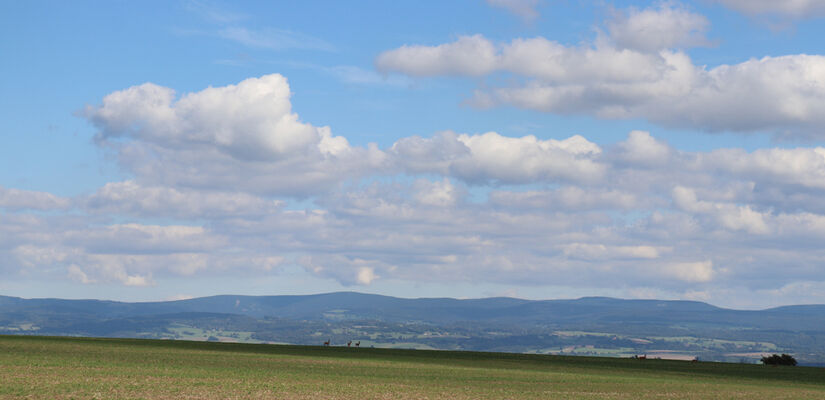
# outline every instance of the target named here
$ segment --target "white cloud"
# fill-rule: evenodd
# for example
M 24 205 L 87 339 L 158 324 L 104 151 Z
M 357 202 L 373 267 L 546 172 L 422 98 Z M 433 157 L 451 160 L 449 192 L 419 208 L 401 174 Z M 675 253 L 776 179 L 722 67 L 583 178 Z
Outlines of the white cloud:
M 214 234 L 199 226 L 164 225 L 123 224 L 109 225 L 104 227 L 64 232 L 64 243 L 81 247 L 92 253 L 99 254 L 167 254 L 201 252 L 226 245 L 226 239 Z
M 458 176 L 470 181 L 481 180 L 493 180 L 505 182 L 521 182 L 550 180 L 554 178 L 592 180 L 602 176 L 604 168 L 593 161 L 591 157 L 600 153 L 602 149 L 580 136 L 574 136 L 561 141 L 553 140 L 540 140 L 533 136 L 514 138 L 504 137 L 492 131 L 481 135 L 459 135 L 458 139 L 470 149 L 470 158 L 458 160 L 451 165 L 452 172 Z
M 665 164 L 671 161 L 674 151 L 665 143 L 657 140 L 651 136 L 649 132 L 643 131 L 631 131 L 628 136 L 627 140 L 618 144 L 619 150 L 617 157 L 620 160 L 631 164 L 652 166 Z
M 275 212 L 283 206 L 283 201 L 264 198 L 241 192 L 208 192 L 160 186 L 145 187 L 132 180 L 128 181 L 108 183 L 86 198 L 85 205 L 89 211 L 99 214 L 123 214 L 137 216 L 168 216 L 182 218 L 213 218 L 264 215 Z
M 366 260 L 359 258 L 352 258 L 344 256 L 309 256 L 303 258 L 299 261 L 304 268 L 314 274 L 323 277 L 330 277 L 335 279 L 345 285 L 371 285 L 375 280 L 381 277 L 375 273 L 375 269 L 392 269 L 392 267 L 375 260 Z
M 772 297 L 789 299 L 786 304 L 808 304 L 821 302 L 820 298 L 825 297 L 825 281 L 800 281 L 788 283 L 778 288 L 760 290 L 762 291 L 759 294 Z
M 753 210 L 749 205 L 741 206 L 731 204 L 717 203 L 698 200 L 694 191 L 688 188 L 678 186 L 673 189 L 673 195 L 674 203 L 680 208 L 686 211 L 699 214 L 709 214 L 714 216 L 722 226 L 729 230 L 742 231 L 753 234 L 766 234 L 771 231 L 766 221 L 767 216 L 760 212 Z
M 274 74 L 247 79 L 238 84 L 208 89 L 184 95 L 176 100 L 173 90 L 148 83 L 107 95 L 99 107 L 86 107 L 85 116 L 99 128 L 97 142 L 115 152 L 119 163 L 136 175 L 140 184 L 146 186 L 166 185 L 249 191 L 272 194 L 305 195 L 323 191 L 345 179 L 358 176 L 361 170 L 384 163 L 384 154 L 375 147 L 353 148 L 344 137 L 332 135 L 330 129 L 302 122 L 291 109 L 289 85 L 283 75 Z
M 358 269 L 357 282 L 363 285 L 368 285 L 372 283 L 377 277 L 374 272 L 372 268 L 368 267 L 362 267 Z
M 714 1 L 732 9 L 752 15 L 761 14 L 776 14 L 799 18 L 817 16 L 825 14 L 825 1 L 821 0 L 783 0 L 779 1 L 775 0 L 714 0 Z
M 507 43 L 496 44 L 481 35 L 464 36 L 453 42 L 434 46 L 405 46 L 382 53 L 376 59 L 376 67 L 383 72 L 396 72 L 416 77 L 435 76 L 491 76 L 495 73 L 508 73 L 516 76 L 510 84 L 476 90 L 470 103 L 480 107 L 507 105 L 557 114 L 584 114 L 609 119 L 643 118 L 668 127 L 696 129 L 712 132 L 768 132 L 779 138 L 820 139 L 824 137 L 825 114 L 818 111 L 825 108 L 825 56 L 801 54 L 747 60 L 737 64 L 708 67 L 694 64 L 690 57 L 678 48 L 708 44 L 702 34 L 708 25 L 704 17 L 665 4 L 657 9 L 633 10 L 607 22 L 608 33 L 590 45 L 568 46 L 541 37 L 515 39 Z
M 185 294 L 177 294 L 170 296 L 163 299 L 163 301 L 176 301 L 187 300 L 195 298 L 196 297 L 191 295 Z
M 53 270 L 62 267 L 65 275 L 71 279 L 84 284 L 117 282 L 126 286 L 147 286 L 152 284 L 151 271 L 153 263 L 168 261 L 168 257 L 103 254 L 89 254 L 78 248 L 63 247 L 56 243 L 47 247 L 29 246 L 21 246 L 17 248 L 13 252 L 17 261 L 31 269 L 44 270 Z
M 83 284 L 88 284 L 95 283 L 95 281 L 89 278 L 87 274 L 80 269 L 77 265 L 72 265 L 67 269 L 69 278 L 75 281 L 77 281 Z
M 393 71 L 415 76 L 460 75 L 480 76 L 492 72 L 496 65 L 496 50 L 492 43 L 480 35 L 473 36 L 462 36 L 456 42 L 433 46 L 411 46 L 405 45 L 398 49 L 381 53 L 376 59 L 375 64 L 378 70 L 384 72 Z
M 26 268 L 30 268 L 58 263 L 65 261 L 69 255 L 66 252 L 56 247 L 39 247 L 34 245 L 27 244 L 14 247 L 11 252 L 16 259 Z
M 792 214 L 780 214 L 776 216 L 776 220 L 777 230 L 785 234 L 816 241 L 825 238 L 825 215 L 821 215 L 807 212 Z
M 168 262 L 180 263 L 188 261 L 179 256 L 169 257 L 102 254 L 87 254 L 77 253 L 71 255 L 72 263 L 68 269 L 68 275 L 73 278 L 80 279 L 82 283 L 104 283 L 117 282 L 125 286 L 151 286 L 153 283 L 151 263 Z
M 136 286 L 140 287 L 145 286 L 151 286 L 153 283 L 150 277 L 135 275 L 127 276 L 123 282 L 125 286 Z
M 780 186 L 794 185 L 814 189 L 825 189 L 825 148 L 819 147 L 813 147 L 807 148 L 801 147 L 789 149 L 779 148 L 759 149 L 749 153 L 739 149 L 718 149 L 706 154 L 699 156 L 698 160 L 706 168 L 729 172 L 740 176 L 772 183 Z
M 383 72 L 398 72 L 413 76 L 432 76 L 453 75 L 482 76 L 497 71 L 510 71 L 526 77 L 534 77 L 547 82 L 585 83 L 592 80 L 606 81 L 638 82 L 659 77 L 666 68 L 659 56 L 606 46 L 596 48 L 584 47 L 568 47 L 541 37 L 514 40 L 508 44 L 497 45 L 480 35 L 459 37 L 455 42 L 434 46 L 406 46 L 381 53 L 376 60 L 376 67 Z
M 70 199 L 65 198 L 46 192 L 22 190 L 0 186 L 0 208 L 17 211 L 22 210 L 38 210 L 42 211 L 51 210 L 64 210 L 70 208 L 72 204 Z
M 660 257 L 660 249 L 653 246 L 608 246 L 601 244 L 577 243 L 562 245 L 562 250 L 565 256 L 587 260 L 594 260 L 617 259 L 627 258 L 632 259 L 655 259 Z
M 704 35 L 710 24 L 704 16 L 690 12 L 683 8 L 677 7 L 670 3 L 662 3 L 657 10 L 650 8 L 642 10 L 632 8 L 625 12 L 618 11 L 612 19 L 607 21 L 606 25 L 609 35 L 609 39 L 619 47 L 648 52 L 654 52 L 662 49 L 704 46 L 709 44 Z
M 100 107 L 87 107 L 86 116 L 102 129 L 97 138 L 101 141 L 122 137 L 131 137 L 167 147 L 210 146 L 237 159 L 252 160 L 266 160 L 286 158 L 295 153 L 307 153 L 312 146 L 318 148 L 322 142 L 342 139 L 330 137 L 327 128 L 317 128 L 299 121 L 297 115 L 291 112 L 290 93 L 286 79 L 280 75 L 275 74 L 245 80 L 236 85 L 206 89 L 200 92 L 187 94 L 175 101 L 173 90 L 148 83 L 106 95 Z
M 475 135 L 442 132 L 429 139 L 414 137 L 401 139 L 393 145 L 389 152 L 403 169 L 415 172 L 435 172 L 456 177 L 471 182 L 523 183 L 537 181 L 577 180 L 590 181 L 598 180 L 605 172 L 604 166 L 595 161 L 594 157 L 601 153 L 600 147 L 578 135 L 564 140 L 541 140 L 532 135 L 519 138 L 506 137 L 494 132 Z
M 454 205 L 459 201 L 462 194 L 456 186 L 452 185 L 449 180 L 445 178 L 442 182 L 432 182 L 422 179 L 416 181 L 413 186 L 415 200 L 420 204 L 428 206 L 445 207 Z
M 263 253 L 251 248 L 241 251 L 237 249 L 239 237 L 231 238 L 200 226 L 170 225 L 163 226 L 132 223 L 97 226 L 96 218 L 44 215 L 5 219 L 0 229 L 0 238 L 4 244 L 0 248 L 0 259 L 4 260 L 3 269 L 7 272 L 20 271 L 34 278 L 62 279 L 67 276 L 77 282 L 101 284 L 119 283 L 124 285 L 139 286 L 154 285 L 155 277 L 184 276 L 233 272 L 233 274 L 272 271 L 285 261 L 284 257 L 269 252 Z
M 631 76 L 614 79 L 604 74 L 585 84 L 563 82 L 555 83 L 536 80 L 523 87 L 500 88 L 478 95 L 481 103 L 486 105 L 511 104 L 519 107 L 554 113 L 590 114 L 607 119 L 644 118 L 666 126 L 699 129 L 708 131 L 769 132 L 778 137 L 811 139 L 822 137 L 823 131 L 819 128 L 825 120 L 819 111 L 825 104 L 825 56 L 797 55 L 750 60 L 740 64 L 719 66 L 708 70 L 693 65 L 684 53 L 663 52 L 647 60 L 636 56 L 639 60 L 636 71 L 658 71 L 632 82 L 627 81 Z M 580 69 L 586 71 L 589 64 L 595 67 L 597 63 L 586 63 Z
M 713 262 L 709 260 L 708 261 L 675 263 L 664 266 L 662 271 L 665 275 L 670 276 L 683 281 L 693 283 L 702 283 L 712 281 L 716 273 L 713 267 Z
M 539 2 L 538 0 L 486 0 L 489 5 L 496 7 L 504 8 L 511 13 L 516 15 L 528 22 L 532 21 L 541 16 L 537 9 Z
M 489 201 L 492 205 L 517 209 L 541 209 L 570 212 L 575 211 L 606 210 L 628 210 L 646 207 L 651 200 L 647 198 L 641 198 L 638 194 L 612 189 L 589 188 L 585 189 L 577 186 L 565 186 L 555 190 L 541 191 L 532 190 L 528 191 L 492 191 L 489 195 Z

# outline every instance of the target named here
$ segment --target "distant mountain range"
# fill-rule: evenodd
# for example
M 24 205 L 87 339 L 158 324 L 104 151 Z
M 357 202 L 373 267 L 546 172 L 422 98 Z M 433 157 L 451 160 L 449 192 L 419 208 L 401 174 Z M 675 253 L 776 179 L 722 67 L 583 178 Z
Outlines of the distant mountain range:
M 351 292 L 338 292 L 318 295 L 258 296 L 224 295 L 173 301 L 132 303 L 96 300 L 32 299 L 0 296 L 0 318 L 37 314 L 46 315 L 88 315 L 100 318 L 120 318 L 179 313 L 216 313 L 241 315 L 256 318 L 272 317 L 299 320 L 321 320 L 329 317 L 397 322 L 420 322 L 437 324 L 462 321 L 515 324 L 660 324 L 732 326 L 752 328 L 803 331 L 825 331 L 825 305 L 808 305 L 788 306 L 756 311 L 726 309 L 695 301 L 627 300 L 603 297 L 587 297 L 574 300 L 527 300 L 501 297 L 478 299 L 427 298 L 409 299 Z
M 573 300 L 526 300 L 510 298 L 493 298 L 462 300 L 447 298 L 406 299 L 350 292 L 325 294 L 294 296 L 251 296 L 225 295 L 174 301 L 132 303 L 95 300 L 34 299 L 0 296 L 0 333 L 65 335 L 153 337 L 307 343 L 317 343 L 319 337 L 340 336 L 359 338 L 374 345 L 506 351 L 555 352 L 578 351 L 579 347 L 618 352 L 607 355 L 623 355 L 637 351 L 658 350 L 683 353 L 694 347 L 693 353 L 728 359 L 747 353 L 751 359 L 758 353 L 777 351 L 795 351 L 814 361 L 825 361 L 825 305 L 799 305 L 752 311 L 726 309 L 695 301 L 628 300 L 600 297 L 590 297 Z M 696 338 L 674 347 L 666 338 Z M 645 349 L 643 344 L 666 346 L 668 349 Z M 712 340 L 714 344 L 699 348 L 700 339 Z M 611 342 L 602 344 L 605 335 L 611 336 Z M 501 343 L 517 343 L 508 347 Z

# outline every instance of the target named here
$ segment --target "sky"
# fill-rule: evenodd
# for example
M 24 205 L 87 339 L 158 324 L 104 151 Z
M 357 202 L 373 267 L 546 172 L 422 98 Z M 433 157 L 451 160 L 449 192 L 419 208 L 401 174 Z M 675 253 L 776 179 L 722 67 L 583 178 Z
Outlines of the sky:
M 825 46 L 825 0 L 708 0 L 686 1 L 526 0 L 226 2 L 201 0 L 34 2 L 0 1 L 0 295 L 154 301 L 224 294 L 268 295 L 355 291 L 405 297 L 509 297 L 550 299 L 592 296 L 696 300 L 730 308 L 757 309 L 792 304 L 825 303 Z

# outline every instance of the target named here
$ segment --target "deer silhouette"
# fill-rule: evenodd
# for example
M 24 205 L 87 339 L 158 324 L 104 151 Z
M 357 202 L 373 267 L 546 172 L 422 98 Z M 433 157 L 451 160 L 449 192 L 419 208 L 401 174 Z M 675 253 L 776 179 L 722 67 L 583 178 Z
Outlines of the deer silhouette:
M 351 347 L 352 341 L 350 340 L 347 344 L 348 347 Z
M 355 343 L 355 345 L 356 347 L 360 347 L 360 341 L 359 341 Z
M 322 344 L 325 346 L 330 346 L 330 340 L 328 339 L 327 341 Z

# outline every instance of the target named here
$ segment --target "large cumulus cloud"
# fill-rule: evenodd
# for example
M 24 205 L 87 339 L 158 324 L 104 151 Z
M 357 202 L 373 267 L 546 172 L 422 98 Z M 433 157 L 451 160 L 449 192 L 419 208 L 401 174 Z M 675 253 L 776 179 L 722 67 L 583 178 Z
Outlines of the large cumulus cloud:
M 709 23 L 703 16 L 666 4 L 655 8 L 619 12 L 605 24 L 607 29 L 592 43 L 573 47 L 541 37 L 515 39 L 509 42 L 496 43 L 480 35 L 458 37 L 456 41 L 435 46 L 407 45 L 380 53 L 375 62 L 377 68 L 386 73 L 394 72 L 416 77 L 443 76 L 462 76 L 483 77 L 501 73 L 515 75 L 514 84 L 486 87 L 475 92 L 472 103 L 480 107 L 507 105 L 557 114 L 585 114 L 610 119 L 643 118 L 668 127 L 687 128 L 715 132 L 768 132 L 780 138 L 824 139 L 825 117 L 825 57 L 819 55 L 799 54 L 748 59 L 736 64 L 708 67 L 694 64 L 685 48 L 712 44 L 704 35 Z
M 88 106 L 83 114 L 99 129 L 97 142 L 115 151 L 121 165 L 134 174 L 141 183 L 204 188 L 219 187 L 262 193 L 284 193 L 296 195 L 306 195 L 327 189 L 367 168 L 373 168 L 382 163 L 382 153 L 373 147 L 353 149 L 345 138 L 333 135 L 328 127 L 318 127 L 300 121 L 298 115 L 291 111 L 290 90 L 286 79 L 277 73 L 222 87 L 212 87 L 176 98 L 173 90 L 150 83 L 133 87 L 107 95 L 100 106 Z

